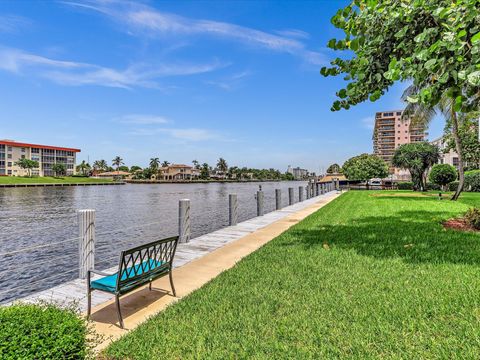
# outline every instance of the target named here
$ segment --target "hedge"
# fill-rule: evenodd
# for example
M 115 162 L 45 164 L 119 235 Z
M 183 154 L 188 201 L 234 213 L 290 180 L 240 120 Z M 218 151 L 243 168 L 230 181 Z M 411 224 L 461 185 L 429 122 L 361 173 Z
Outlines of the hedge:
M 469 191 L 480 192 L 480 170 L 473 170 L 471 171 L 467 171 L 465 174 L 465 190 Z
M 70 309 L 62 309 L 50 304 L 17 304 L 0 308 L 0 359 L 84 359 L 91 353 L 86 338 L 89 331 L 85 320 L 79 317 L 75 311 Z

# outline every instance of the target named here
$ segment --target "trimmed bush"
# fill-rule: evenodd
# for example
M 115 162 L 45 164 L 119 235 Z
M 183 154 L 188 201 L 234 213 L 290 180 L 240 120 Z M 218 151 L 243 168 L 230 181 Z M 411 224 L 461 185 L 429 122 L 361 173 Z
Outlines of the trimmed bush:
M 74 310 L 62 309 L 50 304 L 18 304 L 0 308 L 0 359 L 83 359 L 89 355 L 90 350 L 86 340 L 88 330 L 86 322 L 78 316 Z
M 480 170 L 473 170 L 471 171 L 467 171 L 465 174 L 465 190 L 469 191 L 480 192 Z
M 413 183 L 411 182 L 401 182 L 397 183 L 398 190 L 413 190 Z
M 458 181 L 455 181 L 448 184 L 448 190 L 451 191 L 456 191 L 458 187 L 459 183 Z
M 475 229 L 480 230 L 480 209 L 478 208 L 472 208 L 470 209 L 469 209 L 464 217 L 466 222 L 472 227 Z
M 435 164 L 431 169 L 429 175 L 429 179 L 431 183 L 436 184 L 442 187 L 444 187 L 457 179 L 457 170 L 452 165 L 446 164 Z
M 437 184 L 429 182 L 426 185 L 427 190 L 435 190 L 433 191 L 441 190 L 441 186 Z

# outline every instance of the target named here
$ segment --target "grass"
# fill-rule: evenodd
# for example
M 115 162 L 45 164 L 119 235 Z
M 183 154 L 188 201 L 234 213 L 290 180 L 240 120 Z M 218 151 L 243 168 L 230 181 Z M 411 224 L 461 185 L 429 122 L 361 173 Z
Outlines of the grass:
M 480 234 L 444 230 L 440 222 L 463 213 L 472 205 L 480 205 L 480 194 L 463 194 L 460 202 L 440 201 L 433 196 L 420 197 L 396 196 L 395 192 L 381 192 L 350 191 L 278 237 L 203 287 L 149 320 L 107 348 L 103 355 L 109 359 L 180 359 L 269 358 L 273 359 L 372 358 L 434 359 L 477 358 L 480 351 Z
M 0 184 L 52 184 L 50 183 L 56 184 L 69 183 L 67 184 L 88 183 L 96 183 L 111 182 L 111 179 L 107 179 L 80 177 L 24 177 L 4 176 L 0 176 Z

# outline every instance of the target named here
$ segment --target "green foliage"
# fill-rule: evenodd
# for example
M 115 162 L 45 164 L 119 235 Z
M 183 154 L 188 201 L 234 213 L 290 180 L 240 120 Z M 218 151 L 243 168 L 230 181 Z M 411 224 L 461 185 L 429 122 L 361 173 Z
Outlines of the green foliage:
M 426 172 L 432 165 L 437 163 L 440 157 L 438 146 L 425 142 L 419 142 L 417 143 L 412 143 L 400 145 L 395 152 L 392 160 L 392 164 L 397 167 L 408 170 L 410 172 L 414 186 L 414 190 L 426 191 L 426 180 L 425 176 Z
M 480 243 L 478 234 L 445 230 L 441 223 L 450 218 L 463 215 L 471 205 L 480 201 L 480 193 L 463 193 L 459 202 L 438 201 L 436 194 L 410 197 L 405 192 L 383 191 L 349 191 L 241 260 L 233 267 L 139 326 L 111 345 L 104 354 L 107 359 L 402 359 L 478 359 L 480 324 L 477 317 L 480 291 Z
M 334 163 L 327 168 L 326 173 L 329 174 L 336 174 L 341 172 L 342 170 L 339 164 L 335 163 Z
M 142 167 L 136 165 L 132 165 L 134 166 L 131 166 L 129 172 L 134 173 L 137 171 L 142 170 Z
M 458 181 L 455 181 L 448 184 L 448 190 L 451 191 L 456 191 L 458 187 L 459 183 Z
M 397 184 L 398 190 L 413 190 L 413 182 L 400 182 L 398 183 Z
M 337 58 L 331 62 L 332 68 L 322 68 L 321 73 L 325 76 L 334 76 L 345 74 L 344 80 L 349 81 L 347 87 L 337 92 L 338 99 L 333 105 L 332 110 L 346 109 L 368 99 L 376 101 L 397 81 L 411 80 L 420 92 L 409 95 L 408 101 L 412 103 L 418 102 L 432 108 L 437 105 L 443 94 L 452 99 L 454 111 L 467 113 L 478 106 L 478 94 L 480 90 L 480 8 L 477 0 L 414 0 L 410 2 L 394 0 L 354 0 L 350 5 L 338 11 L 332 19 L 333 25 L 342 30 L 346 36 L 341 40 L 331 39 L 327 45 L 334 50 L 353 51 L 353 57 L 347 59 Z
M 39 167 L 39 163 L 36 161 L 24 158 L 22 158 L 15 162 L 15 165 L 21 167 L 19 168 L 26 169 L 28 172 L 28 176 L 31 176 L 31 169 L 37 168 Z
M 120 171 L 129 172 L 129 167 L 127 166 L 121 166 L 117 169 Z
M 480 230 L 480 209 L 478 208 L 470 208 L 465 215 L 464 218 L 468 225 L 469 225 L 475 229 Z
M 463 115 L 459 117 L 460 127 L 459 125 L 458 134 L 460 138 L 462 149 L 462 156 L 464 161 L 466 162 L 469 169 L 480 169 L 480 145 L 478 129 L 478 119 L 480 115 L 477 111 L 473 113 L 468 115 Z M 452 150 L 456 151 L 456 147 L 455 140 L 452 134 L 452 127 L 451 122 L 447 122 L 447 125 L 445 129 L 445 135 L 446 145 L 445 152 Z
M 465 174 L 465 186 L 468 191 L 480 192 L 480 170 L 473 170 L 471 171 L 467 171 Z
M 44 304 L 39 305 L 25 304 L 19 304 L 0 308 L 0 359 L 6 359 L 83 359 L 90 353 L 86 338 L 88 332 L 86 322 L 79 317 L 73 310 L 60 309 L 52 305 Z
M 200 173 L 200 178 L 205 180 L 209 178 L 210 176 L 210 169 L 208 164 L 207 163 L 203 163 L 201 166 Z
M 82 175 L 86 176 L 90 174 L 91 168 L 90 164 L 84 160 L 76 167 L 76 171 Z
M 108 170 L 109 167 L 106 161 L 107 160 L 96 160 L 93 164 L 93 168 L 98 171 L 104 172 Z
M 113 166 L 117 169 L 115 170 L 119 170 L 119 167 L 124 164 L 123 160 L 120 156 L 116 156 L 112 161 L 112 166 Z
M 52 166 L 52 170 L 55 174 L 55 176 L 59 176 L 66 175 L 66 167 L 64 164 L 60 163 L 57 163 Z
M 221 158 L 220 157 L 217 163 L 217 168 L 222 174 L 226 174 L 228 170 L 228 165 L 225 159 Z
M 452 165 L 446 164 L 435 164 L 432 168 L 429 175 L 429 180 L 433 183 L 441 186 L 445 186 L 457 179 L 457 173 L 456 169 Z
M 361 154 L 361 155 L 351 158 L 345 162 L 342 168 L 344 174 L 348 180 L 360 180 L 365 181 L 369 180 L 373 178 L 384 178 L 388 176 L 388 166 L 383 159 L 374 155 L 365 154 Z

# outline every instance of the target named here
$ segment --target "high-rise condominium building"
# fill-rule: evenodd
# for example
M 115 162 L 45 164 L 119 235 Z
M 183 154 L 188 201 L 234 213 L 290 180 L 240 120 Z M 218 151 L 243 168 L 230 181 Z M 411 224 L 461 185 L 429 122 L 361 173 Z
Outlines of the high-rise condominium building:
M 0 140 L 0 176 L 24 176 L 28 174 L 27 170 L 23 169 L 15 164 L 21 159 L 24 158 L 36 161 L 40 164 L 38 168 L 32 169 L 31 174 L 39 176 L 51 176 L 55 175 L 52 166 L 57 163 L 63 164 L 66 169 L 66 175 L 72 175 L 75 173 L 76 153 L 81 151 L 79 149 L 35 144 L 22 143 L 11 140 Z
M 389 170 L 392 175 L 398 179 L 406 179 L 410 176 L 407 171 L 395 168 L 391 163 L 396 148 L 403 144 L 425 141 L 427 133 L 423 127 L 419 126 L 411 127 L 411 120 L 402 118 L 403 111 L 397 110 L 398 111 L 377 112 L 375 118 L 375 123 L 373 135 L 373 142 L 374 154 L 385 160 L 389 165 Z

